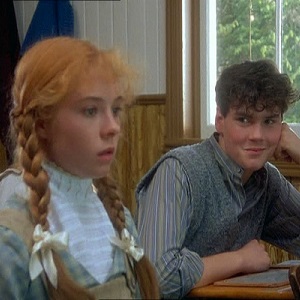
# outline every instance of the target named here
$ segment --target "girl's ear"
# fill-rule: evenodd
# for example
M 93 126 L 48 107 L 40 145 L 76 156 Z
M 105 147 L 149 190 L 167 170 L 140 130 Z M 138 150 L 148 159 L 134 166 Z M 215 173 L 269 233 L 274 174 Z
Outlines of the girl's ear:
M 217 106 L 216 114 L 215 119 L 215 126 L 216 130 L 218 133 L 222 133 L 223 131 L 224 122 L 224 118 L 223 114 L 222 114 L 219 106 Z
M 35 128 L 36 132 L 38 138 L 41 139 L 46 140 L 48 137 L 46 127 L 45 121 L 43 120 L 37 120 L 35 124 Z

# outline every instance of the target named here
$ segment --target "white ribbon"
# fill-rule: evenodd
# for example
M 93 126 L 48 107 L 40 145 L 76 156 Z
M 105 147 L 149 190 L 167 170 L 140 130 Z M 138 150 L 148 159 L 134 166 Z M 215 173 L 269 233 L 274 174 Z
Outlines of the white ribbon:
M 143 249 L 138 247 L 135 242 L 134 237 L 130 235 L 130 234 L 126 228 L 125 227 L 122 231 L 121 235 L 121 239 L 117 237 L 114 237 L 110 238 L 111 243 L 117 246 L 124 251 L 132 256 L 137 262 L 143 257 L 144 253 Z
M 67 248 L 68 244 L 68 234 L 65 232 L 58 233 L 53 235 L 48 231 L 43 231 L 43 229 L 39 223 L 35 228 L 33 235 L 34 244 L 29 264 L 29 271 L 31 280 L 33 280 L 40 275 L 44 268 L 48 278 L 53 286 L 57 289 L 57 270 L 53 260 L 52 250 L 63 250 Z

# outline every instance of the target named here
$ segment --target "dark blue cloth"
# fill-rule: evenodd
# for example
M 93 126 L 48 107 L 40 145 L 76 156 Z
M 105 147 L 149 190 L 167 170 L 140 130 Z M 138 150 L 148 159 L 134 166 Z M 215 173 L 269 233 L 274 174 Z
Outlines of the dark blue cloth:
M 39 0 L 37 7 L 33 16 L 30 24 L 25 38 L 21 48 L 21 54 L 23 54 L 27 49 L 29 47 L 36 42 L 44 38 L 56 36 L 64 36 L 62 35 L 70 36 L 74 36 L 74 15 L 72 7 L 68 0 Z
M 20 45 L 13 0 L 7 0 L 3 1 L 0 1 L 0 138 L 7 151 L 7 159 L 10 164 L 12 156 L 9 150 L 8 134 L 9 120 L 9 114 L 11 103 L 11 88 L 13 77 L 14 69 L 19 58 Z

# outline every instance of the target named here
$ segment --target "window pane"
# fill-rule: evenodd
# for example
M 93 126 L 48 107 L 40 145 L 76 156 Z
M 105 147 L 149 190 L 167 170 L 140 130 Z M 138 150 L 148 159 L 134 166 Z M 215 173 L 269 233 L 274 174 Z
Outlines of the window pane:
M 253 1 L 245 0 L 234 1 L 230 0 L 217 0 L 216 4 L 217 14 L 217 75 L 219 75 L 223 68 L 232 64 L 242 62 L 246 60 L 254 60 L 264 58 L 269 58 L 275 60 L 276 54 L 275 50 L 276 22 L 276 8 L 274 0 L 257 0 Z
M 291 0 L 287 1 L 283 1 L 282 31 L 283 36 L 282 39 L 282 71 L 288 74 L 293 82 L 294 86 L 300 88 L 300 9 L 299 0 Z M 300 103 L 297 103 L 293 108 L 292 106 L 285 115 L 284 119 L 290 123 L 300 123 Z
M 209 58 L 203 78 L 208 77 L 209 79 L 204 86 L 210 87 L 203 94 L 208 96 L 209 107 L 202 107 L 202 111 L 208 109 L 209 119 L 202 115 L 202 118 L 206 124 L 202 124 L 202 131 L 202 135 L 213 130 L 212 126 L 214 122 L 215 104 L 215 99 L 214 88 L 215 82 L 212 78 L 218 77 L 224 68 L 235 63 L 240 63 L 246 60 L 254 60 L 266 58 L 271 59 L 278 63 L 278 67 L 283 73 L 287 73 L 291 79 L 294 86 L 300 89 L 300 9 L 299 0 L 206 0 L 200 1 L 206 5 L 205 9 L 201 8 L 203 13 L 208 12 L 208 17 L 202 16 L 206 21 L 206 25 L 209 30 L 206 37 L 206 57 Z M 297 123 L 292 126 L 300 136 L 300 101 L 288 110 L 283 119 L 289 123 Z M 212 37 L 217 42 L 211 42 Z M 212 9 L 216 14 L 210 13 Z

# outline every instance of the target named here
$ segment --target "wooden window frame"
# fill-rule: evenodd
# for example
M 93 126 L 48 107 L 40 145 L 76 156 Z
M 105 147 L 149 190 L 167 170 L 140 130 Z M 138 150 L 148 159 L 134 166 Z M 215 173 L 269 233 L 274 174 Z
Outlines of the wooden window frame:
M 184 110 L 183 91 L 183 75 L 182 34 L 182 0 L 166 0 L 166 73 L 167 77 L 166 84 L 166 140 L 165 144 L 166 150 L 185 144 L 200 142 L 200 80 L 194 80 L 200 77 L 200 70 L 199 53 L 200 49 L 199 36 L 199 8 L 199 1 L 186 0 L 189 4 L 189 9 L 194 14 L 188 27 L 189 36 L 191 43 L 189 48 L 188 59 L 190 78 L 189 86 L 190 90 L 188 99 L 185 99 L 188 104 Z
M 190 77 L 188 98 L 184 102 L 183 79 L 182 28 L 183 21 L 182 14 L 182 0 L 166 0 L 166 95 L 166 130 L 165 151 L 183 145 L 196 143 L 201 141 L 201 127 L 200 94 L 200 42 L 199 37 L 200 23 L 200 4 L 199 0 L 186 0 L 189 14 L 192 17 L 188 20 L 187 29 L 188 39 L 190 42 L 188 47 L 187 64 Z M 284 176 L 291 177 L 300 177 L 300 167 L 298 164 L 279 161 L 272 161 L 278 168 Z

